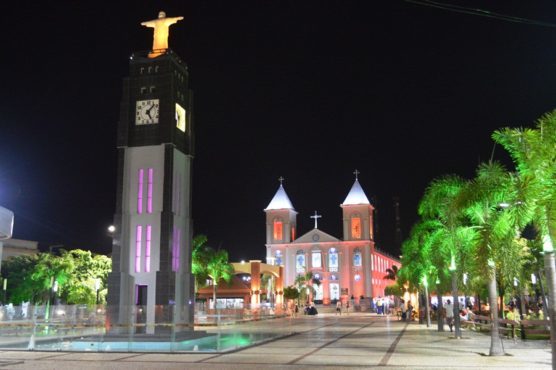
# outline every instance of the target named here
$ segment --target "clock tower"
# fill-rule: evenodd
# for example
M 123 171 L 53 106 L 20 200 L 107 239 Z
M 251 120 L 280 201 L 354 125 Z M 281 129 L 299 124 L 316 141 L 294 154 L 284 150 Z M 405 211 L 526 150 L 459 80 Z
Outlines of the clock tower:
M 116 230 L 113 237 L 112 268 L 108 283 L 108 316 L 114 332 L 143 332 L 149 334 L 167 332 L 170 324 L 178 331 L 193 330 L 194 297 L 191 258 L 192 223 L 191 214 L 191 170 L 194 151 L 192 109 L 193 96 L 189 86 L 187 65 L 167 45 L 169 27 L 184 17 L 167 18 L 164 12 L 160 12 L 159 18 L 141 24 L 154 29 L 153 50 L 133 53 L 130 58 L 129 77 L 124 78 L 117 138 L 118 164 L 116 209 L 114 219 Z

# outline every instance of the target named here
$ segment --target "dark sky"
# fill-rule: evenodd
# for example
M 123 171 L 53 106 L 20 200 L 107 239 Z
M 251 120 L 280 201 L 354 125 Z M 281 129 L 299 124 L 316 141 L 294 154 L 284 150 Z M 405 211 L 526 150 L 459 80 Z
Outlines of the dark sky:
M 378 210 L 378 247 L 395 255 L 392 196 L 401 197 L 402 232 L 406 235 L 416 218 L 416 205 L 430 179 L 450 172 L 470 177 L 480 160 L 488 160 L 494 147 L 489 136 L 496 127 L 529 125 L 540 115 L 556 107 L 556 28 L 508 22 L 398 1 L 181 1 L 130 1 L 112 5 L 92 1 L 20 2 L 2 6 L 0 29 L 2 36 L 0 107 L 0 204 L 16 212 L 15 237 L 109 253 L 112 244 L 105 231 L 114 213 L 116 174 L 116 132 L 123 77 L 128 74 L 129 54 L 151 47 L 152 31 L 139 25 L 165 10 L 169 16 L 183 15 L 186 19 L 171 28 L 170 45 L 189 65 L 195 98 L 196 153 L 194 164 L 193 208 L 195 232 L 207 234 L 211 245 L 229 250 L 232 259 L 262 259 L 265 254 L 264 210 L 278 187 L 277 177 L 285 176 L 285 188 L 298 213 L 299 236 L 312 228 L 311 214 L 316 210 L 323 215 L 318 228 L 341 238 L 341 210 L 339 206 L 352 186 L 354 168 L 361 170 L 360 182 Z M 549 1 L 445 1 L 449 4 L 463 5 L 556 24 L 556 3 Z M 508 161 L 500 147 L 494 157 Z

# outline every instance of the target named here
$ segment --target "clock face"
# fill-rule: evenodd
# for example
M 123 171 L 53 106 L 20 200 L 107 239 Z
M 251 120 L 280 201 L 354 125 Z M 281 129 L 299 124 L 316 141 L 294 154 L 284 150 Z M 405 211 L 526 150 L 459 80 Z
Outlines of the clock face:
M 187 131 L 186 130 L 186 110 L 176 103 L 176 108 L 175 106 L 176 112 L 175 116 L 176 120 L 176 127 L 183 132 Z
M 148 100 L 142 100 L 136 102 L 136 125 L 153 124 L 157 124 L 159 121 L 159 99 L 152 99 Z

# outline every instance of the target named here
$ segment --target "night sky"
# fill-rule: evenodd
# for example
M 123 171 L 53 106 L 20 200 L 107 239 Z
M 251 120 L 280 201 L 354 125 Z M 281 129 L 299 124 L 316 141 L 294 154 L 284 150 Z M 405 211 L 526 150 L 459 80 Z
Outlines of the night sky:
M 265 220 L 263 211 L 277 190 L 280 175 L 298 215 L 298 236 L 313 228 L 312 212 L 320 212 L 319 228 L 341 239 L 341 204 L 350 189 L 357 167 L 361 184 L 378 211 L 377 246 L 395 256 L 393 197 L 400 196 L 401 224 L 404 238 L 417 217 L 416 204 L 432 178 L 453 172 L 470 178 L 479 162 L 490 159 L 493 149 L 490 133 L 498 127 L 528 125 L 545 112 L 556 108 L 556 28 L 453 12 L 399 0 L 379 1 L 183 1 L 122 2 L 118 5 L 76 1 L 3 4 L 0 25 L 2 40 L 0 104 L 0 205 L 12 209 L 16 216 L 14 237 L 40 241 L 43 248 L 54 243 L 108 254 L 112 243 L 106 232 L 115 210 L 116 170 L 116 134 L 123 77 L 128 75 L 129 54 L 152 47 L 152 31 L 139 23 L 156 17 L 159 10 L 186 18 L 171 28 L 170 47 L 189 64 L 191 86 L 195 94 L 194 118 L 197 148 L 194 163 L 193 211 L 195 232 L 207 234 L 210 246 L 228 249 L 233 260 L 265 258 Z M 549 1 L 444 1 L 455 4 L 556 24 L 556 3 Z M 494 158 L 509 162 L 500 146 L 494 150 Z

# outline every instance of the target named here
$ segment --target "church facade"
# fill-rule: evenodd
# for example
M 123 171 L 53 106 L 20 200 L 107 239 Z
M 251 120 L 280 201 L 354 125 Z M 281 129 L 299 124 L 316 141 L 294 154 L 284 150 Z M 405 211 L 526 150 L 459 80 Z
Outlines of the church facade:
M 371 205 L 357 178 L 341 206 L 342 210 L 343 239 L 339 239 L 319 229 L 317 221 L 319 215 L 310 216 L 315 219 L 315 228 L 297 238 L 297 214 L 282 184 L 264 211 L 266 215 L 266 263 L 284 266 L 284 286 L 294 285 L 297 276 L 312 272 L 314 278 L 320 280 L 321 284 L 314 287 L 317 293 L 313 300 L 328 304 L 334 300 L 345 299 L 353 297 L 357 303 L 362 298 L 373 298 L 384 295 L 384 288 L 394 282 L 384 278 L 387 269 L 394 266 L 401 267 L 400 261 L 377 249 L 374 240 L 373 215 L 374 207 Z

